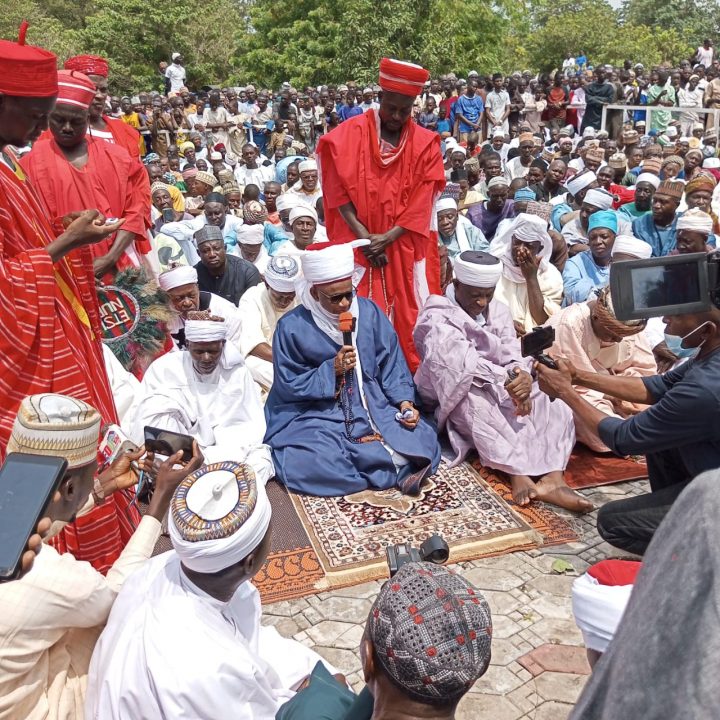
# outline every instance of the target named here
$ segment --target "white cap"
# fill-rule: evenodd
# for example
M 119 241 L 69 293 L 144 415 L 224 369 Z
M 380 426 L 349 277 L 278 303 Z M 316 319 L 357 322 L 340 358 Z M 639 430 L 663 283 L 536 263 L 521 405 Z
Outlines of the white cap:
M 435 212 L 438 213 L 449 210 L 453 210 L 457 211 L 458 207 L 457 203 L 453 198 L 449 197 L 441 197 L 436 203 L 435 208 Z
M 258 224 L 245 224 L 238 227 L 236 234 L 238 243 L 245 245 L 261 245 L 264 241 L 264 237 L 265 227 L 263 222 Z
M 318 222 L 318 216 L 315 209 L 305 204 L 301 204 L 292 208 L 289 217 L 289 223 L 291 227 L 296 220 L 302 217 L 310 218 L 315 221 L 316 225 Z
M 354 254 L 354 248 L 369 245 L 371 241 L 363 239 L 337 245 L 311 245 L 301 258 L 303 274 L 306 281 L 311 285 L 324 284 L 351 278 L 355 269 Z
M 593 188 L 588 191 L 584 199 L 584 203 L 603 210 L 609 210 L 612 206 L 614 199 L 612 195 L 605 190 L 600 188 Z
M 597 180 L 597 176 L 591 171 L 585 171 L 575 175 L 566 181 L 565 185 L 570 194 L 574 196 L 581 191 Z
M 649 259 L 652 255 L 652 247 L 646 242 L 630 235 L 617 235 L 612 248 L 611 254 L 614 258 L 618 254 L 630 255 L 639 259 Z
M 194 267 L 190 266 L 180 266 L 161 273 L 158 278 L 158 282 L 161 288 L 166 291 L 185 285 L 198 283 L 198 274 Z
M 710 235 L 713 230 L 713 220 L 711 216 L 698 208 L 693 208 L 686 211 L 678 218 L 676 226 L 677 230 L 689 230 L 701 233 L 705 235 Z
M 314 171 L 318 169 L 317 162 L 313 159 L 307 159 L 299 163 L 298 168 L 299 173 L 307 171 Z
M 287 255 L 278 255 L 270 258 L 264 274 L 264 278 L 267 285 L 278 292 L 287 293 L 296 291 L 296 282 L 300 274 L 300 267 L 298 262 L 294 257 Z
M 656 175 L 650 173 L 644 172 L 639 174 L 636 180 L 636 185 L 641 182 L 645 182 L 652 185 L 656 190 L 660 184 L 660 178 Z

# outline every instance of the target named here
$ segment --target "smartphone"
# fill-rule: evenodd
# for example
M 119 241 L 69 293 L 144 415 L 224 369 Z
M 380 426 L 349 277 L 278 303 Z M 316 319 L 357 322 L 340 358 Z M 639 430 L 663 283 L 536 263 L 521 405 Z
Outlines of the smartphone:
M 533 331 L 521 337 L 521 353 L 523 357 L 536 356 L 553 345 L 555 338 L 555 331 L 554 327 L 547 326 L 543 327 L 534 328 Z
M 19 575 L 21 567 L 21 559 L 30 536 L 35 533 L 38 522 L 43 517 L 52 498 L 65 475 L 67 468 L 67 462 L 64 458 L 20 453 L 9 453 L 0 471 L 0 582 L 15 579 Z
M 162 218 L 165 223 L 174 222 L 176 218 L 174 208 L 164 208 L 162 212 Z
M 149 426 L 145 426 L 144 430 L 145 442 L 145 450 L 169 457 L 182 450 L 183 454 L 181 460 L 186 463 L 191 460 L 193 456 L 193 438 L 190 436 L 162 429 Z
M 125 434 L 119 426 L 114 424 L 109 426 L 99 448 L 99 454 L 103 459 L 102 468 L 107 467 L 119 457 L 130 451 L 136 451 L 138 448 Z

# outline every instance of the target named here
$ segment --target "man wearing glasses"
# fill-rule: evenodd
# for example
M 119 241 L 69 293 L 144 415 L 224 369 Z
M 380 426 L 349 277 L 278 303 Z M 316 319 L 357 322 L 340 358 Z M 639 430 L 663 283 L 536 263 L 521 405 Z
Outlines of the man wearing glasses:
M 339 245 L 312 244 L 301 258 L 305 284 L 297 290 L 300 306 L 283 316 L 274 332 L 272 353 L 274 381 L 265 406 L 267 425 L 265 442 L 271 446 L 277 477 L 292 491 L 310 495 L 337 496 L 372 489 L 399 488 L 403 493 L 416 494 L 423 478 L 438 469 L 440 450 L 435 430 L 421 418 L 415 404 L 416 390 L 395 330 L 376 303 L 356 295 L 353 285 L 354 247 L 368 244 L 361 240 Z

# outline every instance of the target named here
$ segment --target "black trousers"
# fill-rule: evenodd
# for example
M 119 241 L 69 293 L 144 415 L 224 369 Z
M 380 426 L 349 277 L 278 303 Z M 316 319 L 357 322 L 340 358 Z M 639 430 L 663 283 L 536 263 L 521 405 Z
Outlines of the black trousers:
M 606 542 L 627 552 L 643 555 L 655 532 L 675 500 L 691 480 L 683 462 L 675 449 L 646 455 L 651 489 L 651 493 L 623 500 L 612 501 L 603 506 L 598 513 L 597 528 L 600 535 Z

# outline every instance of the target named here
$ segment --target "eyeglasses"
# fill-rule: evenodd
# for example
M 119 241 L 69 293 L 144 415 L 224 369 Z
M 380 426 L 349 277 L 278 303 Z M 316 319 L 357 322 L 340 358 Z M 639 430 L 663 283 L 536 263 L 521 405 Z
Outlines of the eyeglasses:
M 356 294 L 355 288 L 345 293 L 341 293 L 332 295 L 329 295 L 318 288 L 316 288 L 318 292 L 322 295 L 332 304 L 339 305 L 343 300 L 347 300 L 348 303 L 351 303 L 354 298 Z

